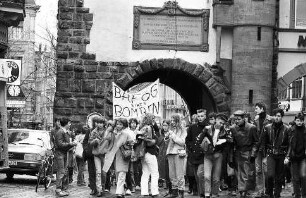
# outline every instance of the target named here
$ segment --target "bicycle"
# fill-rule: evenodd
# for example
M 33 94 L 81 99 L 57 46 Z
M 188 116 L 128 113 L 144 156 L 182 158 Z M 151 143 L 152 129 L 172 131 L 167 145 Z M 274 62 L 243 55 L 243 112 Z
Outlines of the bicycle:
M 42 182 L 45 188 L 45 190 L 48 189 L 51 183 L 51 180 L 50 173 L 52 173 L 53 162 L 54 160 L 54 155 L 50 154 L 52 155 L 47 155 L 41 162 L 41 164 L 39 168 L 39 172 L 37 174 L 37 182 L 35 190 L 37 193 L 38 188 L 41 183 Z

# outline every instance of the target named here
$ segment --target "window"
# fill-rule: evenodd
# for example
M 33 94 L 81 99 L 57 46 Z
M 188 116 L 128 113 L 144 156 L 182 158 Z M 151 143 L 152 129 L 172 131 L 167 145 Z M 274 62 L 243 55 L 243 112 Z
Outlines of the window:
M 287 95 L 288 89 L 285 90 L 279 93 L 279 100 L 286 100 L 287 99 Z
M 292 94 L 292 99 L 296 99 L 301 98 L 302 94 L 302 78 L 300 78 L 296 80 L 291 84 Z
M 306 7 L 306 1 L 304 0 L 296 0 L 295 8 L 296 12 L 296 15 L 295 13 L 296 18 L 295 22 L 296 28 L 306 28 L 306 11 L 305 13 Z
M 261 41 L 261 27 L 257 27 L 257 40 L 260 41 Z
M 249 104 L 253 104 L 253 90 L 249 90 Z

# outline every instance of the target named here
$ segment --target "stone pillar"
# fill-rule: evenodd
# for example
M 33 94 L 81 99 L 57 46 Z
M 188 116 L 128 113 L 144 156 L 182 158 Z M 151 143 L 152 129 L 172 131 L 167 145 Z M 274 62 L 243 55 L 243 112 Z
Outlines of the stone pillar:
M 231 110 L 232 112 L 238 109 L 241 109 L 250 112 L 254 112 L 254 104 L 261 101 L 266 103 L 269 113 L 271 102 L 272 65 L 273 55 L 273 29 L 275 22 L 275 0 L 256 1 L 252 0 L 234 0 L 235 12 L 234 20 L 236 24 L 233 29 L 233 56 L 232 79 L 232 103 Z M 250 90 L 253 90 L 253 104 L 249 104 L 249 96 Z

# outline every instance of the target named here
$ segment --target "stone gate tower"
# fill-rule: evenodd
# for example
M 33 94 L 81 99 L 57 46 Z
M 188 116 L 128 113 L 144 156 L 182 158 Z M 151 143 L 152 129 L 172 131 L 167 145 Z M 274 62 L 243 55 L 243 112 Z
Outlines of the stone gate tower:
M 253 107 L 256 102 L 262 101 L 266 103 L 269 112 L 271 104 L 272 82 L 273 48 L 274 30 L 275 26 L 276 0 L 242 0 L 226 1 L 220 0 L 214 2 L 214 25 L 220 28 L 228 28 L 232 29 L 233 37 L 232 60 L 231 110 L 232 112 L 238 109 L 242 109 L 253 113 Z

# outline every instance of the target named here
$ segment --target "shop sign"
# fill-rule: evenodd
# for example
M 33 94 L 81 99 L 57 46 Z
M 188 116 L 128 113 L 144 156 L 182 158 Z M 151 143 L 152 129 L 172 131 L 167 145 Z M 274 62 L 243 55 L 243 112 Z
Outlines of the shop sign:
M 15 100 L 7 100 L 6 106 L 12 108 L 24 108 L 25 106 L 25 101 Z
M 5 78 L 7 78 L 7 84 L 12 85 L 20 85 L 21 71 L 21 60 L 7 59 L 0 59 L 0 77 Z

